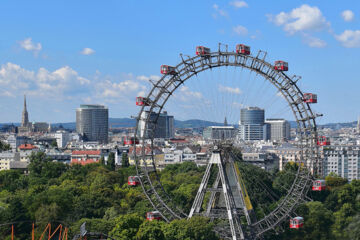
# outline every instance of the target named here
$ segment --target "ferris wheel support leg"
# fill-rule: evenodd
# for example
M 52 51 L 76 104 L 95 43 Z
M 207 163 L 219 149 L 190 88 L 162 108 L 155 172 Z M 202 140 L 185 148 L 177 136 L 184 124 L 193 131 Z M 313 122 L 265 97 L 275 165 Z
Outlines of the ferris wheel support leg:
M 206 216 L 209 216 L 212 208 L 213 208 L 214 202 L 216 198 L 216 192 L 211 192 L 210 198 L 208 204 L 206 212 Z M 220 181 L 220 175 L 218 172 L 217 177 L 213 185 L 213 189 L 217 189 Z
M 203 200 L 207 186 L 208 182 L 210 177 L 212 164 L 208 164 L 206 170 L 199 188 L 193 204 L 189 214 L 187 218 L 191 218 L 192 217 L 194 213 L 199 213 L 200 211 Z
M 220 179 L 222 183 L 222 188 L 226 207 L 229 223 L 232 236 L 233 240 L 237 240 L 239 235 L 241 240 L 245 239 L 241 226 L 235 213 L 236 213 L 236 206 L 234 202 L 234 200 L 232 196 L 230 186 L 221 159 L 219 152 L 219 160 L 218 164 Z

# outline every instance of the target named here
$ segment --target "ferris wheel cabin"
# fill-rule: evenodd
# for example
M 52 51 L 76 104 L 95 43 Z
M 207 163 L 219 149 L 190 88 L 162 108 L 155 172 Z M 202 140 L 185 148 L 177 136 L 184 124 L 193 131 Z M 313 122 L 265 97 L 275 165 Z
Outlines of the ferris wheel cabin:
M 274 68 L 275 70 L 282 71 L 288 71 L 288 63 L 284 61 L 282 61 L 278 60 L 280 61 L 275 61 Z
M 313 182 L 312 189 L 314 191 L 321 191 L 326 190 L 326 184 L 325 180 L 316 180 Z
M 146 219 L 150 221 L 157 220 L 161 220 L 162 218 L 162 217 L 159 211 L 153 211 L 151 212 L 147 212 L 146 217 Z
M 304 93 L 303 97 L 303 101 L 306 103 L 317 103 L 317 96 L 316 94 L 308 93 Z
M 129 176 L 128 179 L 128 186 L 135 186 L 140 185 L 140 181 L 138 176 Z
M 317 141 L 317 145 L 320 146 L 326 146 L 330 145 L 330 141 L 327 137 L 323 136 L 319 136 Z
M 304 224 L 304 220 L 303 217 L 298 217 L 300 216 L 293 218 L 290 219 L 290 228 L 297 229 L 302 228 Z
M 177 73 L 175 67 L 170 66 L 166 65 L 161 65 L 160 72 L 162 73 L 160 74 L 169 75 L 167 74 L 172 75 L 176 75 Z
M 147 106 L 151 105 L 148 103 L 150 103 L 148 99 L 143 97 L 136 97 L 136 105 L 139 106 Z
M 236 45 L 236 53 L 246 55 L 250 55 L 250 46 L 247 46 L 243 44 L 240 44 Z
M 196 49 L 196 55 L 203 56 L 209 55 L 210 53 L 210 48 L 209 48 L 202 46 L 197 46 Z

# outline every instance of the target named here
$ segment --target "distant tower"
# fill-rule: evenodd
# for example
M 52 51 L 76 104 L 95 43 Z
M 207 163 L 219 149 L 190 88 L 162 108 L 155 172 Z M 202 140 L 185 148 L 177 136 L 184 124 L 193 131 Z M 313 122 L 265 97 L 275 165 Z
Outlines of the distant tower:
M 26 103 L 26 97 L 24 94 L 24 106 L 22 114 L 22 122 L 21 126 L 24 127 L 28 127 L 29 123 L 27 108 Z
M 224 126 L 228 126 L 227 118 L 225 116 L 224 125 Z
M 360 133 L 360 116 L 358 117 L 357 128 L 357 132 Z

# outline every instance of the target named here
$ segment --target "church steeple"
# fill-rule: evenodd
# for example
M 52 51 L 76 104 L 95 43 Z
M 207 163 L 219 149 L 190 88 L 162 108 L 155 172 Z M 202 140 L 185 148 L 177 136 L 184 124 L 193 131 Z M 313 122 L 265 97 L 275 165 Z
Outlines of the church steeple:
M 224 126 L 228 126 L 227 118 L 225 116 L 224 122 Z
M 28 116 L 26 101 L 26 95 L 24 95 L 24 106 L 22 114 L 22 125 L 20 126 L 24 127 L 27 127 L 29 123 Z

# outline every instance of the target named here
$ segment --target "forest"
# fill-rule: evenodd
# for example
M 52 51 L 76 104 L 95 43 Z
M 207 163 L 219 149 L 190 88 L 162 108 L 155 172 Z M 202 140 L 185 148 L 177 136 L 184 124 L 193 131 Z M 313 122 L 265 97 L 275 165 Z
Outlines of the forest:
M 80 225 L 85 222 L 88 231 L 95 232 L 101 232 L 118 240 L 133 239 L 139 240 L 152 239 L 168 239 L 172 240 L 189 239 L 201 239 L 214 240 L 219 238 L 212 230 L 215 223 L 206 218 L 198 216 L 188 220 L 176 220 L 169 223 L 162 221 L 147 221 L 145 217 L 147 211 L 153 211 L 140 186 L 128 186 L 127 181 L 128 176 L 136 175 L 135 167 L 126 165 L 116 169 L 114 164 L 95 163 L 83 166 L 79 165 L 67 165 L 49 160 L 45 154 L 40 152 L 32 155 L 28 174 L 13 170 L 0 171 L 0 239 L 11 239 L 11 223 L 14 223 L 15 239 L 31 239 L 32 223 L 35 223 L 35 235 L 38 240 L 47 223 L 62 224 L 69 228 L 69 239 L 79 233 Z M 318 192 L 309 192 L 309 196 L 312 200 L 299 206 L 296 213 L 304 218 L 305 223 L 302 229 L 289 229 L 288 222 L 284 222 L 278 233 L 266 233 L 264 239 L 310 239 L 360 239 L 360 180 L 350 182 L 335 175 L 326 176 L 327 191 Z M 296 166 L 288 164 L 285 171 L 277 171 L 267 172 L 254 166 L 238 162 L 238 166 L 244 174 L 243 177 L 256 212 L 256 216 L 260 218 L 273 208 L 274 201 L 284 196 L 293 179 Z M 171 196 L 176 203 L 187 212 L 190 208 L 203 175 L 205 167 L 198 167 L 192 162 L 169 165 L 159 173 L 160 177 L 165 189 Z

